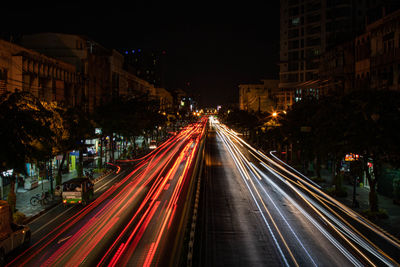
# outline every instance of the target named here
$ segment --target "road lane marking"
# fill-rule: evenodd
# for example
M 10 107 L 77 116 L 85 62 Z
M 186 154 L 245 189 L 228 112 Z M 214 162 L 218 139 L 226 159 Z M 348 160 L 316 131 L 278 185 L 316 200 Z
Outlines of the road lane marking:
M 31 234 L 34 235 L 40 231 L 44 228 L 46 227 L 53 222 L 63 215 L 65 215 L 63 214 L 69 211 L 74 207 L 72 206 L 70 207 L 54 218 L 50 221 L 43 225 L 38 229 L 34 232 Z M 59 203 L 57 206 L 60 205 Z

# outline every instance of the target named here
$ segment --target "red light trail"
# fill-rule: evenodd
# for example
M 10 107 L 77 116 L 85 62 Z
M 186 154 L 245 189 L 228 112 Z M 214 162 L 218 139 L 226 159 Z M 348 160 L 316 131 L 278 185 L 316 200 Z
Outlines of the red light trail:
M 43 266 L 74 266 L 86 263 L 111 266 L 128 264 L 131 258 L 143 253 L 140 257 L 145 260 L 141 264 L 146 266 L 151 264 L 155 259 L 161 243 L 176 214 L 178 201 L 183 195 L 185 186 L 191 178 L 190 171 L 194 164 L 194 160 L 197 156 L 200 139 L 204 135 L 207 118 L 186 127 L 178 134 L 170 138 L 149 154 L 139 159 L 124 162 L 136 162 L 136 168 L 112 186 L 93 201 L 56 227 L 7 265 L 10 266 L 39 264 Z M 116 174 L 123 174 L 121 167 L 114 164 L 110 164 L 117 168 Z

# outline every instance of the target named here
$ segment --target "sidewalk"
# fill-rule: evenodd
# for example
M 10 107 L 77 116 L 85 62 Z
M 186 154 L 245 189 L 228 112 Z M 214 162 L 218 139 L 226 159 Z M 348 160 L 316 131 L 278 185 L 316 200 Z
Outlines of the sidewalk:
M 383 219 L 369 220 L 397 238 L 400 238 L 400 206 L 393 203 L 393 199 L 382 195 L 378 194 L 378 207 L 386 211 L 389 217 L 387 219 Z M 347 195 L 346 197 L 335 197 L 338 201 L 344 204 L 355 211 L 359 213 L 369 208 L 369 188 L 361 187 L 356 187 L 356 199 L 359 204 L 358 208 L 353 207 L 353 185 L 352 185 L 345 181 L 343 181 L 343 187 L 346 189 Z M 319 183 L 324 189 L 332 186 L 332 174 L 326 170 L 322 170 L 321 173 L 322 178 L 324 178 L 326 182 L 323 183 Z
M 35 206 L 31 206 L 30 200 L 33 196 L 37 195 L 41 196 L 42 192 L 46 192 L 50 191 L 50 180 L 44 180 L 40 181 L 38 186 L 30 190 L 25 189 L 22 187 L 18 187 L 16 193 L 16 210 L 23 213 L 26 217 L 26 222 L 28 222 L 37 216 L 38 216 L 55 205 L 61 202 L 61 197 L 55 196 L 53 200 L 43 206 L 40 203 Z M 77 177 L 77 172 L 75 170 L 68 173 L 62 174 L 62 183 Z M 97 157 L 95 157 L 92 162 L 84 164 L 83 172 L 95 168 L 97 164 Z M 93 173 L 93 180 L 100 178 L 104 174 L 100 173 Z M 117 150 L 114 154 L 114 158 L 116 159 L 120 156 Z M 53 190 L 55 191 L 56 186 L 56 182 L 54 178 L 53 183 Z M 103 163 L 105 163 L 105 157 L 103 157 Z M 106 164 L 104 168 L 107 168 Z
M 39 204 L 33 207 L 30 202 L 30 198 L 38 194 L 40 195 L 44 192 L 48 192 L 50 189 L 50 180 L 43 180 L 45 181 L 40 181 L 38 187 L 30 190 L 27 190 L 21 187 L 17 189 L 16 197 L 17 197 L 16 205 L 16 209 L 21 212 L 26 216 L 28 220 L 33 217 L 48 209 L 61 201 L 60 197 L 55 196 L 53 201 L 49 202 L 47 205 L 43 205 Z M 62 175 L 62 183 L 74 178 L 78 176 L 76 170 Z M 56 184 L 55 180 L 53 180 L 53 190 L 55 190 Z M 98 177 L 102 174 L 95 173 L 94 178 Z M 89 169 L 84 168 L 84 171 Z

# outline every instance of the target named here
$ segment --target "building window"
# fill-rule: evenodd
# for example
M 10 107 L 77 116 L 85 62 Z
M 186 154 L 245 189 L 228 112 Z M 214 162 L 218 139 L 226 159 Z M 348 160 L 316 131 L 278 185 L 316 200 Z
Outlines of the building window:
M 290 41 L 289 44 L 289 49 L 295 49 L 299 48 L 299 41 L 297 40 L 293 40 L 295 41 Z
M 0 80 L 7 82 L 7 69 L 0 69 Z
M 291 19 L 291 24 L 292 26 L 296 26 L 300 25 L 300 17 L 296 17 Z

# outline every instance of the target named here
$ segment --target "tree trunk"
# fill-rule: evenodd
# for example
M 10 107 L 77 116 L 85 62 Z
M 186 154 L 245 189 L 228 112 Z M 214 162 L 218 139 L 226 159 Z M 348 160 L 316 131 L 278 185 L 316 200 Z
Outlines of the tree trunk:
M 342 192 L 342 183 L 343 178 L 340 172 L 341 162 L 341 158 L 340 158 L 336 156 L 335 158 L 334 165 L 334 177 L 333 181 L 335 186 L 335 191 L 337 195 L 340 195 Z
M 114 134 L 111 134 L 110 141 L 110 152 L 111 150 L 110 161 L 113 162 L 114 162 L 114 150 L 115 146 L 114 142 L 115 143 L 113 139 L 114 139 L 114 135 L 113 137 Z
M 380 173 L 380 163 L 378 159 L 374 156 L 373 157 L 373 171 L 374 177 L 371 177 L 370 189 L 369 200 L 370 206 L 370 210 L 373 212 L 378 212 L 379 208 L 378 203 L 378 198 L 376 190 L 377 183 L 379 179 Z
M 83 177 L 83 150 L 82 146 L 79 150 L 79 158 L 78 163 L 77 174 L 79 178 Z
M 103 145 L 104 147 L 103 139 L 104 138 L 100 137 L 100 150 L 98 162 L 97 167 L 98 169 L 102 169 L 103 165 L 102 163 L 103 151 Z
M 61 185 L 62 181 L 62 170 L 66 157 L 67 153 L 64 153 L 60 164 L 58 168 L 57 174 L 56 177 L 56 185 Z
M 317 178 L 321 178 L 321 158 L 318 154 L 316 158 L 315 170 Z
M 69 174 L 70 168 L 69 170 L 70 161 L 70 157 L 68 152 L 67 155 L 67 164 L 66 162 L 67 166 L 67 171 Z
M 377 212 L 379 211 L 378 202 L 378 198 L 376 190 L 376 181 L 374 178 L 370 183 L 369 201 L 369 207 L 371 212 Z
M 11 177 L 10 190 L 7 199 L 7 201 L 9 204 L 12 212 L 14 213 L 16 208 L 16 200 L 15 185 L 16 179 L 14 175 L 14 173 Z

